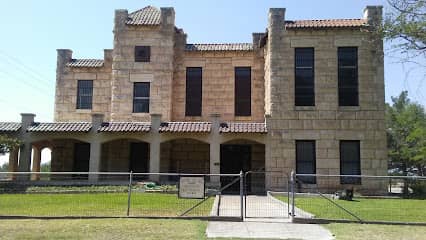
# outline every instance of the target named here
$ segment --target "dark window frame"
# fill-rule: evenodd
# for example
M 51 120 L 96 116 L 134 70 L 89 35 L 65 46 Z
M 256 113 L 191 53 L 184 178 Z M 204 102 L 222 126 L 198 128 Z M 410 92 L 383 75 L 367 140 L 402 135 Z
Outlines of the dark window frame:
M 134 56 L 135 58 L 135 62 L 150 62 L 151 56 L 151 47 L 149 46 L 135 46 Z
M 358 140 L 340 140 L 339 145 L 340 168 L 340 175 L 361 175 L 361 158 L 360 141 Z M 357 155 L 358 157 L 356 161 L 350 162 L 344 161 L 345 159 L 343 147 L 344 144 L 356 144 L 357 151 Z M 361 184 L 361 178 L 359 177 L 347 177 L 341 176 L 340 181 L 341 184 L 354 184 L 358 185 Z M 357 165 L 357 169 L 353 170 L 350 171 L 353 173 L 346 173 L 344 164 Z
M 316 174 L 316 141 L 314 140 L 296 140 L 295 148 L 296 154 L 296 174 Z M 309 144 L 307 143 L 312 144 L 312 152 L 311 152 L 313 159 L 310 161 L 304 160 L 306 159 L 301 160 L 299 154 L 298 147 L 302 144 Z M 302 182 L 302 183 L 309 184 L 316 184 L 316 177 L 314 176 L 301 176 L 296 178 Z M 310 173 L 301 170 L 300 167 L 302 164 L 306 164 L 309 163 L 313 165 L 309 166 L 313 169 L 313 172 L 308 172 Z
M 88 109 L 88 110 L 92 109 L 93 103 L 93 80 L 78 80 L 77 83 L 77 94 L 76 109 Z M 90 87 L 86 86 L 82 86 L 88 83 L 90 83 Z M 88 98 L 87 102 L 81 98 Z
M 252 88 L 252 81 L 251 66 L 247 66 L 245 67 L 235 67 L 234 70 L 234 112 L 235 116 L 247 117 L 252 115 L 251 109 Z M 242 78 L 245 77 L 239 74 L 243 71 L 248 71 L 248 78 L 246 79 Z M 244 83 L 244 81 L 248 81 L 248 83 Z M 248 95 L 243 97 L 242 95 Z M 244 85 L 246 85 L 245 87 L 244 89 Z
M 359 106 L 359 83 L 358 54 L 358 47 L 338 47 L 338 96 L 339 106 Z M 354 59 L 348 59 L 346 55 L 354 54 Z M 348 61 L 353 61 L 352 65 L 347 64 Z
M 202 75 L 203 75 L 202 67 L 186 67 L 186 87 L 185 110 L 185 116 L 202 116 L 202 89 L 203 79 Z M 194 76 L 190 75 L 194 73 Z M 196 77 L 199 75 L 199 78 Z
M 294 96 L 295 106 L 315 106 L 315 49 L 312 47 L 304 47 L 302 48 L 295 48 L 294 53 L 294 77 L 295 81 L 294 86 Z M 305 75 L 308 72 L 311 74 L 309 81 L 311 82 L 308 84 L 301 82 L 307 79 L 302 79 L 304 71 Z M 300 61 L 302 56 L 307 53 L 304 51 L 311 51 L 311 59 L 302 59 L 305 61 Z M 310 66 L 303 66 L 310 60 L 312 64 L 307 64 Z M 310 71 L 305 71 L 309 69 Z
M 133 113 L 149 113 L 150 109 L 150 82 L 134 82 L 133 87 Z M 148 93 L 147 96 L 136 96 L 138 86 L 147 86 L 147 91 L 144 91 Z M 138 105 L 139 104 L 145 104 L 148 106 L 142 107 L 146 110 L 139 110 Z

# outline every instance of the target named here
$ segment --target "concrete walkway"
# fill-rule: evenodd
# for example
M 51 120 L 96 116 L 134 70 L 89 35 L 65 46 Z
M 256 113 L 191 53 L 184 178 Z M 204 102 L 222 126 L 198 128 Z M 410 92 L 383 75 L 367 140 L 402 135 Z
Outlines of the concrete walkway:
M 330 240 L 334 239 L 331 233 L 326 229 L 319 225 L 309 224 L 297 224 L 291 223 L 288 217 L 288 208 L 287 204 L 280 201 L 269 195 L 267 196 L 247 196 L 246 205 L 247 205 L 245 222 L 209 222 L 206 231 L 207 237 L 212 238 L 224 237 L 229 238 L 250 238 L 259 239 L 263 238 L 272 239 L 289 239 L 312 240 Z M 217 198 L 212 210 L 212 215 L 229 216 L 240 216 L 240 200 L 239 196 L 225 196 L 221 196 L 220 205 Z M 295 209 L 297 214 L 302 215 L 311 215 L 308 213 L 304 212 L 299 209 Z
M 271 239 L 287 239 L 310 240 L 330 240 L 334 239 L 331 233 L 326 229 L 319 225 L 311 224 L 298 224 L 287 222 L 265 222 L 245 221 L 243 222 L 209 222 L 207 227 L 206 232 L 208 238 L 216 238 L 220 237 L 229 238 L 249 238 L 260 239 L 264 238 Z

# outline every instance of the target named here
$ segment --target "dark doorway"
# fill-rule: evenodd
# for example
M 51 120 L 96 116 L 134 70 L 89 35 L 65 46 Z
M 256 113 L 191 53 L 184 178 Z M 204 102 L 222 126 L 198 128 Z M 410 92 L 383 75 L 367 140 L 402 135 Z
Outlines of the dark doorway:
M 88 143 L 75 143 L 74 146 L 74 157 L 73 172 L 89 172 L 90 151 L 90 144 Z M 84 175 L 75 175 L 72 177 L 77 178 L 87 179 L 88 175 L 86 174 Z
M 220 172 L 223 174 L 238 174 L 241 170 L 244 172 L 251 170 L 251 145 L 235 145 L 227 144 L 225 145 L 221 145 L 220 154 L 221 154 L 220 167 Z M 240 186 L 239 180 L 226 189 L 223 191 L 226 193 L 238 193 Z M 223 176 L 221 179 L 221 187 L 225 186 L 237 178 L 235 177 L 230 177 Z M 251 186 L 248 178 L 247 181 L 247 186 Z
M 145 173 L 149 172 L 148 166 L 149 158 L 149 143 L 139 142 L 137 143 L 130 143 L 130 158 L 129 171 L 133 171 L 135 173 Z M 135 175 L 135 179 L 139 180 L 148 178 L 148 176 L 141 176 Z

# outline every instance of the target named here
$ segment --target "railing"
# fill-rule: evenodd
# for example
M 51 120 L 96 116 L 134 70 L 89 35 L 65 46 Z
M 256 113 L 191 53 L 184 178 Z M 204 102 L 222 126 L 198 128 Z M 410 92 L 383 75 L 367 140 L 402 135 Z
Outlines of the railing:
M 289 201 L 291 207 L 290 214 L 296 222 L 321 222 L 325 221 L 346 222 L 375 223 L 410 224 L 415 224 L 426 225 L 426 177 L 414 176 L 377 176 L 355 175 L 331 175 L 309 174 L 293 174 L 290 183 L 290 187 L 291 191 Z
M 220 218 L 241 220 L 243 210 L 242 195 L 243 174 L 196 174 L 162 173 L 105 172 L 2 172 L 0 176 L 0 217 L 41 217 L 45 218 L 80 217 L 151 217 L 174 218 L 200 218 L 215 219 Z M 220 197 L 229 187 L 237 185 L 238 194 L 236 198 L 228 199 L 228 194 L 219 202 Z M 220 187 L 220 178 L 232 178 L 232 185 Z

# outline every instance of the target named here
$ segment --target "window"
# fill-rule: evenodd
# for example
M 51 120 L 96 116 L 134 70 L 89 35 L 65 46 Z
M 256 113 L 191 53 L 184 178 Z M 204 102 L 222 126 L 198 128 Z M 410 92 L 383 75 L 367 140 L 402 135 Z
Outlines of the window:
M 133 112 L 136 113 L 148 113 L 149 111 L 149 105 L 150 87 L 150 83 L 148 82 L 139 82 L 134 84 L 133 107 Z
M 150 46 L 135 46 L 135 62 L 150 62 Z
M 201 116 L 202 110 L 202 67 L 188 67 L 186 70 L 186 95 L 185 116 Z
M 296 174 L 316 174 L 316 161 L 315 140 L 296 140 Z M 302 176 L 297 178 L 304 183 L 315 184 L 316 180 L 315 176 Z
M 295 106 L 315 106 L 315 100 L 314 77 L 314 48 L 295 48 Z
M 360 162 L 360 142 L 356 140 L 352 141 L 344 140 L 346 141 L 340 141 L 340 171 L 341 175 L 361 175 Z M 341 184 L 361 184 L 361 178 L 355 177 L 341 177 Z
M 339 47 L 338 50 L 338 86 L 339 106 L 358 106 L 358 64 L 357 47 Z
M 251 67 L 236 67 L 235 70 L 235 116 L 250 116 L 251 114 Z
M 77 109 L 92 109 L 92 105 L 93 87 L 93 81 L 91 80 L 78 80 L 77 87 Z

